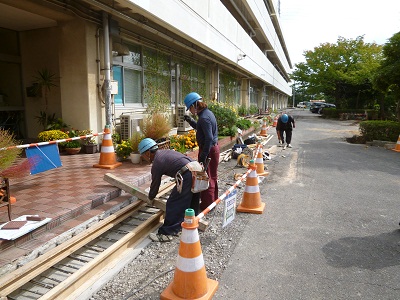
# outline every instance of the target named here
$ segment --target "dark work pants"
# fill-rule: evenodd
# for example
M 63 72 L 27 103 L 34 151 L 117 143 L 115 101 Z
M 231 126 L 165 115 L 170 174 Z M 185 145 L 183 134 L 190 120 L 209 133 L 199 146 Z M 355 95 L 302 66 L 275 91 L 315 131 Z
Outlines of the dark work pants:
M 186 171 L 182 176 L 183 180 L 182 192 L 180 194 L 177 190 L 176 185 L 173 189 L 166 203 L 166 210 L 165 215 L 164 224 L 159 228 L 158 233 L 169 235 L 176 235 L 181 229 L 181 224 L 184 219 L 185 210 L 189 208 L 194 208 L 196 216 L 198 213 L 199 201 L 200 193 L 193 194 L 191 191 L 192 181 L 192 175 L 190 171 Z
M 286 130 L 281 130 L 279 131 L 282 142 L 283 145 L 285 143 L 285 139 L 286 137 L 286 143 L 289 144 L 291 143 L 292 135 L 292 129 L 284 129 Z M 285 136 L 284 135 L 285 132 Z
M 219 163 L 220 149 L 218 144 L 211 148 L 208 156 L 211 160 L 208 166 L 207 173 L 209 177 L 209 187 L 207 190 L 200 193 L 201 202 L 200 205 L 200 210 L 202 211 L 207 208 L 210 204 L 218 198 L 218 186 L 217 182 L 218 176 L 218 165 Z M 200 154 L 200 148 L 199 151 Z

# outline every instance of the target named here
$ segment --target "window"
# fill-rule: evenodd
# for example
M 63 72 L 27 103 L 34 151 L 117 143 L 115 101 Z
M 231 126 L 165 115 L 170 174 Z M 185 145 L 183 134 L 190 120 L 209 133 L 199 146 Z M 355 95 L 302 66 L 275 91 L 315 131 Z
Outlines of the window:
M 116 80 L 118 83 L 118 94 L 114 96 L 114 101 L 116 105 L 129 106 L 142 104 L 142 85 L 141 74 L 142 72 L 140 56 L 141 58 L 140 47 L 138 46 L 129 45 L 130 55 L 114 57 L 112 70 L 113 74 L 113 80 Z
M 206 95 L 206 71 L 204 67 L 195 64 L 190 62 L 184 61 L 180 61 L 179 63 L 181 66 L 181 72 L 180 76 L 181 82 L 182 96 L 185 97 L 189 93 L 194 91 L 202 96 Z
M 235 75 L 227 72 L 225 72 L 220 74 L 220 86 L 219 97 L 220 101 L 232 106 L 239 105 L 240 99 L 240 87 L 237 79 Z
M 256 87 L 250 87 L 250 105 L 254 105 L 258 107 L 258 92 Z

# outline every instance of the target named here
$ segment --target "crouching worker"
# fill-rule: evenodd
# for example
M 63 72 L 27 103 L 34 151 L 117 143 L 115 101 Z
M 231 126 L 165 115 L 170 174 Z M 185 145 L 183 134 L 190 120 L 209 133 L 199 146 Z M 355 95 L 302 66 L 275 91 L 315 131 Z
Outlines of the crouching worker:
M 166 175 L 177 179 L 177 183 L 173 189 L 166 203 L 166 207 L 164 223 L 158 230 L 158 234 L 152 233 L 149 235 L 150 239 L 157 242 L 168 242 L 172 240 L 172 236 L 176 236 L 181 230 L 181 224 L 184 219 L 185 209 L 192 208 L 198 214 L 200 193 L 192 193 L 192 174 L 189 169 L 193 163 L 198 163 L 182 153 L 172 150 L 158 150 L 158 146 L 154 140 L 149 138 L 145 138 L 140 142 L 138 146 L 142 159 L 152 164 L 151 171 L 152 179 L 148 196 L 150 200 L 154 199 L 158 193 L 161 182 L 162 176 Z

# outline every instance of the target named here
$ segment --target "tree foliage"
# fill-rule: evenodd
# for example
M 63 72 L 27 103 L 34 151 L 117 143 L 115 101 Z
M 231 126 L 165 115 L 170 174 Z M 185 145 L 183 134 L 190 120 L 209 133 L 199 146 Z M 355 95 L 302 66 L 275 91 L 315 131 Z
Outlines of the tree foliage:
M 322 96 L 327 100 L 333 102 L 339 107 L 343 108 L 350 107 L 356 108 L 374 104 L 374 91 L 372 88 L 372 81 L 373 75 L 379 66 L 382 59 L 382 47 L 374 43 L 364 43 L 364 36 L 360 36 L 355 39 L 346 39 L 340 36 L 335 44 L 327 43 L 321 44 L 312 51 L 304 51 L 306 62 L 297 64 L 295 71 L 291 74 L 291 78 L 302 91 L 302 93 L 310 95 L 310 100 L 314 95 Z
M 392 36 L 389 40 L 383 47 L 383 59 L 380 66 L 377 71 L 373 82 L 375 88 L 384 94 L 384 98 L 382 97 L 385 101 L 381 101 L 381 108 L 383 112 L 386 105 L 386 111 L 395 111 L 396 113 L 397 120 L 400 120 L 400 31 Z

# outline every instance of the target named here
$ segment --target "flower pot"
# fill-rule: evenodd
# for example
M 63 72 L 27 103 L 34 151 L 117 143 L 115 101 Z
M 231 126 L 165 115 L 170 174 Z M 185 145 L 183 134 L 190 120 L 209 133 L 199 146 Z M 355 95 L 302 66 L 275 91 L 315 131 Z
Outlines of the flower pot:
M 138 153 L 131 153 L 130 156 L 131 161 L 133 164 L 137 164 L 140 163 L 141 159 L 141 155 Z
M 93 154 L 97 152 L 97 144 L 87 144 L 85 145 L 84 146 L 84 150 L 86 154 Z
M 77 148 L 65 148 L 66 153 L 71 155 L 73 154 L 77 154 L 81 151 L 81 147 Z

